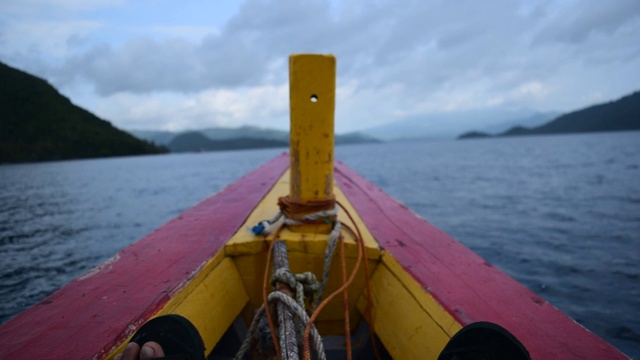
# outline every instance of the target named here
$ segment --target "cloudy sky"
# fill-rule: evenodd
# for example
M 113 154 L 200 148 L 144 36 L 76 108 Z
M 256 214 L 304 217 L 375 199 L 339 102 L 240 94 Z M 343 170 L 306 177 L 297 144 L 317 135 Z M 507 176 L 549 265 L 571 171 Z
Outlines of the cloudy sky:
M 217 1 L 167 0 L 1 0 L 0 5 L 0 61 L 45 78 L 76 103 L 121 128 L 177 130 L 248 125 L 288 129 L 288 54 L 310 52 L 335 54 L 338 61 L 336 128 L 338 132 L 354 131 L 405 119 L 428 118 L 437 114 L 499 109 L 525 109 L 539 111 L 570 111 L 593 103 L 611 100 L 640 89 L 640 0 L 458 0 L 454 1 L 356 0 L 272 0 L 221 0 Z

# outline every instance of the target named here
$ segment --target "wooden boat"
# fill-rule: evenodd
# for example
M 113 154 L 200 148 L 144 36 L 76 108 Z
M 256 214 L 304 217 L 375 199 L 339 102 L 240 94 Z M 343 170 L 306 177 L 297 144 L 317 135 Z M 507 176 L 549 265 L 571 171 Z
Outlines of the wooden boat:
M 335 84 L 335 60 L 332 56 L 294 55 L 290 59 L 291 105 L 291 154 L 280 155 L 167 223 L 0 327 L 0 359 L 28 358 L 112 359 L 140 326 L 153 317 L 173 313 L 183 315 L 197 327 L 212 358 L 234 357 L 254 316 L 271 291 L 290 297 L 298 292 L 282 280 L 277 281 L 275 291 L 269 282 L 273 266 L 290 267 L 291 273 L 312 272 L 321 284 L 326 261 L 331 258 L 324 294 L 335 296 L 318 312 L 310 312 L 328 358 L 346 358 L 347 342 L 354 358 L 371 358 L 377 343 L 377 356 L 401 359 L 436 359 L 450 339 L 464 327 L 477 322 L 495 323 L 515 336 L 533 359 L 624 359 L 625 355 L 566 316 L 553 306 L 414 213 L 341 163 L 333 160 L 333 116 Z M 326 256 L 328 242 L 335 237 L 335 224 L 342 224 L 334 256 Z M 285 212 L 290 224 L 268 220 L 280 211 Z M 284 266 L 282 262 L 282 247 L 286 247 Z M 265 234 L 262 227 L 271 227 L 271 234 Z M 322 214 L 312 221 L 309 214 Z

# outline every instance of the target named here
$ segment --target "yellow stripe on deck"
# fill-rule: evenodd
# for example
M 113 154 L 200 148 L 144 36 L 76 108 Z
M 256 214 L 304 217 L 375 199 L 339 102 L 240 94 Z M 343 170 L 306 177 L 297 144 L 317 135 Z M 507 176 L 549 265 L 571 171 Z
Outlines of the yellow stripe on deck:
M 438 302 L 419 285 L 388 252 L 383 251 L 381 262 L 371 280 L 372 296 L 372 313 L 374 330 L 389 353 L 396 359 L 436 359 L 448 341 L 461 327 Z M 366 298 L 363 294 L 358 301 L 358 307 L 363 313 L 366 308 Z

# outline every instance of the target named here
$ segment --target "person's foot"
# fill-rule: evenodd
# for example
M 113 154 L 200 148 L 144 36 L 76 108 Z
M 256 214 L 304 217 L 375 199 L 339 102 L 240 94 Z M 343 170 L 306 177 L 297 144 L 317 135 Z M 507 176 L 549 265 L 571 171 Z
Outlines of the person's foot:
M 205 360 L 205 348 L 203 340 L 200 335 L 197 328 L 185 317 L 175 314 L 168 314 L 151 319 L 138 329 L 122 353 L 115 357 L 114 360 L 135 360 L 159 358 L 167 356 L 178 359 Z
M 151 341 L 143 344 L 142 349 L 137 343 L 133 342 L 128 344 L 122 354 L 119 354 L 114 357 L 114 360 L 131 360 L 150 359 L 157 358 L 165 356 L 164 352 L 161 346 L 157 343 Z

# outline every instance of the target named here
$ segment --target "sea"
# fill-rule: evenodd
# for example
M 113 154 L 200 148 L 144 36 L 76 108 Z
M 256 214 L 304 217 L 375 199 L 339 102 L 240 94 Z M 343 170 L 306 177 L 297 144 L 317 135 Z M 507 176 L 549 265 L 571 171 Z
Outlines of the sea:
M 335 148 L 337 158 L 420 215 L 470 248 L 583 325 L 633 358 L 640 359 L 640 132 L 607 133 L 459 140 L 415 141 L 346 145 Z M 5 322 L 195 204 L 287 149 L 260 150 L 175 154 L 6 165 L 0 165 L 0 324 Z

